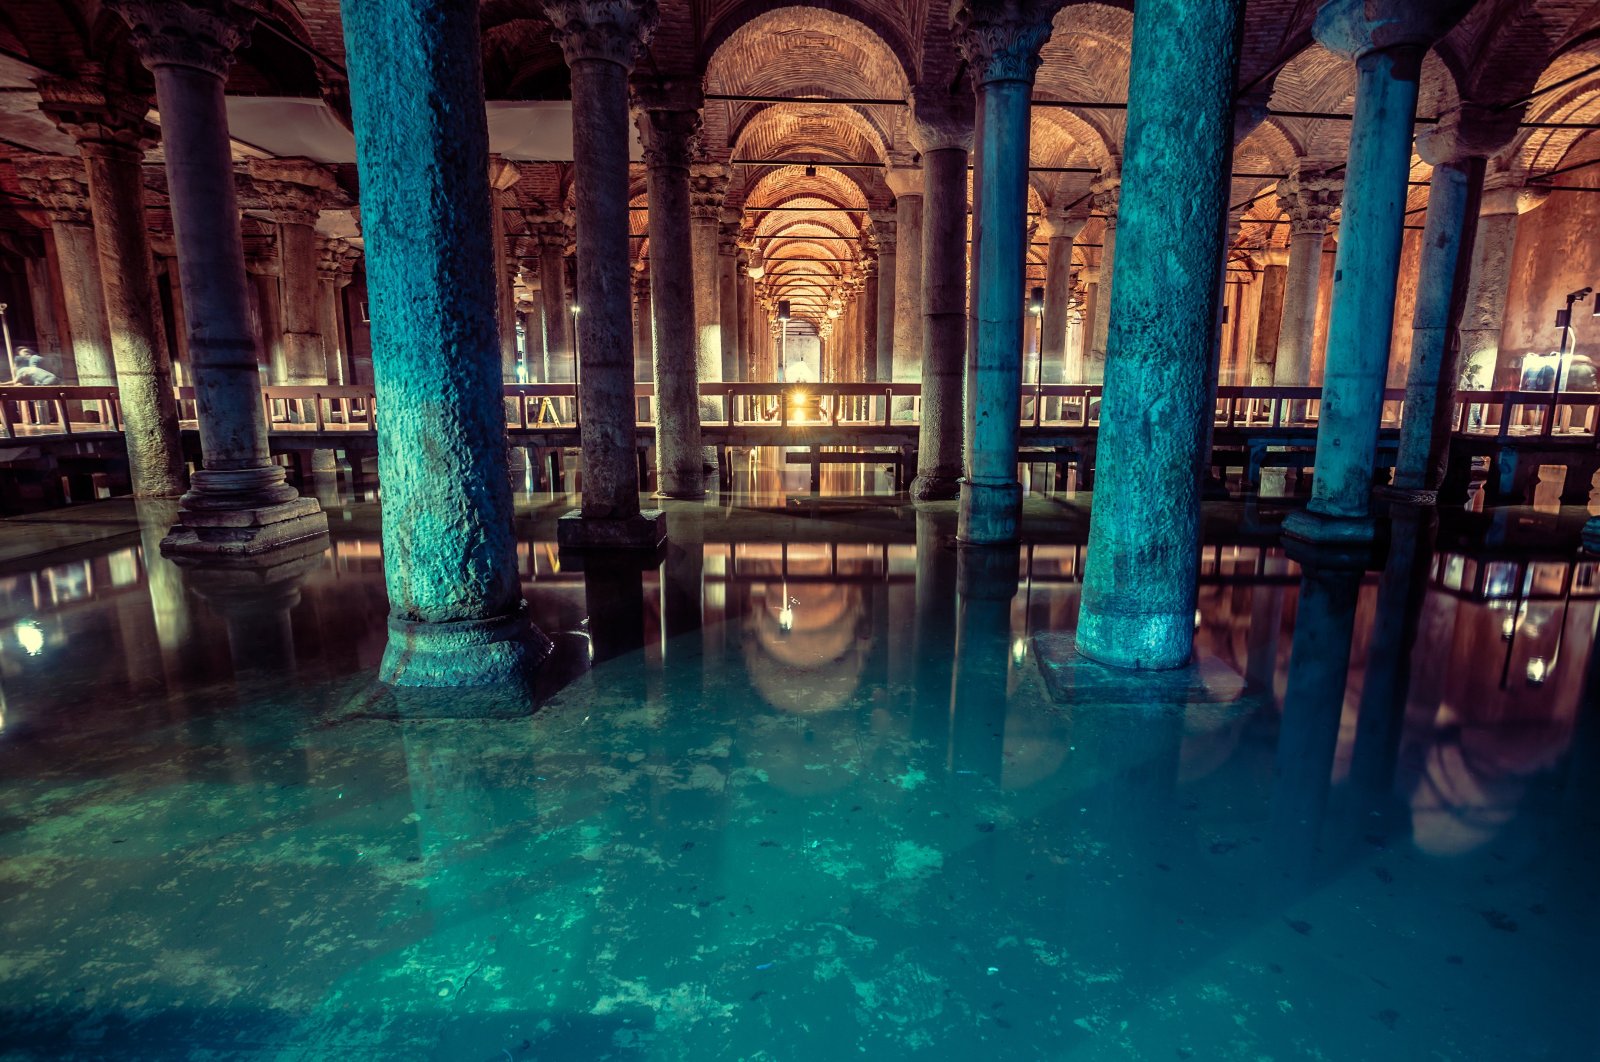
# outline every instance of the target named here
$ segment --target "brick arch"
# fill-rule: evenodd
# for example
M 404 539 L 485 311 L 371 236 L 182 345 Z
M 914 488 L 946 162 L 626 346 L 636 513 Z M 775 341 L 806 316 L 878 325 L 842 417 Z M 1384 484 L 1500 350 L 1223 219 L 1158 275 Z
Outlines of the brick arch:
M 90 57 L 91 30 L 89 22 L 79 4 L 66 0 L 42 0 L 37 3 L 6 5 L 0 15 L 0 24 L 28 61 L 56 75 L 68 75 L 82 62 Z
M 1051 36 L 1041 50 L 1041 64 L 1036 79 L 1036 94 L 1045 98 L 1099 102 L 1119 102 L 1127 99 L 1128 73 L 1131 59 L 1132 9 L 1096 2 L 1070 3 L 1055 14 Z M 1109 157 L 1120 157 L 1127 119 L 1122 110 L 1087 109 L 1070 113 L 1093 132 Z M 1079 140 L 1088 140 L 1086 130 L 1079 130 Z
M 1523 129 L 1507 155 L 1515 160 L 1513 167 L 1533 176 L 1557 168 L 1572 151 L 1593 133 L 1588 130 L 1551 129 Z M 1600 122 L 1600 75 L 1592 75 L 1540 96 L 1529 106 L 1526 117 L 1530 121 Z M 1536 81 L 1536 87 L 1556 84 L 1600 62 L 1600 34 L 1579 41 L 1549 62 Z
M 799 190 L 810 190 L 848 206 L 880 207 L 889 205 L 891 197 L 877 172 L 860 168 L 840 169 L 818 163 L 815 177 L 806 177 L 803 164 L 781 166 L 746 167 L 744 180 L 728 190 L 726 206 L 737 208 L 749 201 L 757 205 L 771 205 L 775 197 Z
M 789 0 L 745 0 L 717 12 L 702 43 L 698 72 L 706 77 L 708 86 L 729 75 L 727 68 L 746 58 L 758 56 L 785 34 L 808 33 L 831 36 L 879 59 L 871 69 L 863 72 L 865 80 L 881 85 L 897 76 L 899 84 L 886 94 L 903 97 L 919 75 L 905 18 L 910 6 L 891 0 L 809 0 L 801 5 Z M 892 64 L 881 63 L 886 53 Z
M 729 141 L 733 157 L 778 157 L 794 152 L 809 153 L 820 152 L 840 161 L 888 161 L 890 144 L 884 133 L 861 109 L 837 106 L 820 107 L 801 103 L 785 103 L 753 106 L 733 129 Z

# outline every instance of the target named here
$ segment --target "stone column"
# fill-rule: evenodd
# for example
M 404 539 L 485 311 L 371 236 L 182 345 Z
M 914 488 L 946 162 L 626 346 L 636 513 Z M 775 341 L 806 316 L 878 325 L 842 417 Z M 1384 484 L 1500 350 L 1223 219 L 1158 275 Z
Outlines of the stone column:
M 320 207 L 338 192 L 331 173 L 307 159 L 254 159 L 249 166 L 257 194 L 261 196 L 278 228 L 278 247 L 280 267 L 280 307 L 283 349 L 282 374 L 275 382 L 291 386 L 319 385 L 328 383 L 321 291 L 317 280 L 321 253 L 315 228 Z
M 890 365 L 893 383 L 920 383 L 923 361 L 923 233 L 924 187 L 923 175 L 918 168 L 890 166 L 885 180 L 895 195 L 895 222 L 897 249 L 893 290 L 893 326 Z
M 628 76 L 654 26 L 657 8 L 653 0 L 544 0 L 571 73 L 574 121 L 575 205 L 578 252 L 579 335 L 583 505 L 558 521 L 558 542 L 569 547 L 655 548 L 665 539 L 665 517 L 657 509 L 641 513 L 636 458 L 632 339 L 628 324 Z
M 327 523 L 316 500 L 300 497 L 271 458 L 249 317 L 246 273 L 224 98 L 225 74 L 253 19 L 250 7 L 228 0 L 202 10 L 176 0 L 118 0 L 110 5 L 130 23 L 132 43 L 155 78 L 168 186 L 196 391 L 204 468 L 196 473 L 180 505 L 179 522 L 163 542 L 163 550 L 176 553 L 250 555 L 323 534 Z
M 1104 215 L 1104 226 L 1098 274 L 1098 289 L 1088 357 L 1085 362 L 1085 381 L 1090 384 L 1100 384 L 1104 379 L 1106 353 L 1111 317 L 1110 308 L 1118 225 L 1118 216 L 1121 181 L 1119 176 L 1107 173 L 1096 180 L 1091 201 L 1092 209 Z
M 1437 125 L 1417 137 L 1417 153 L 1433 167 L 1423 232 L 1401 435 L 1391 495 L 1428 506 L 1434 503 L 1445 472 L 1459 371 L 1460 325 L 1466 304 L 1475 232 L 1467 227 L 1467 218 L 1479 213 L 1487 158 L 1501 151 L 1516 134 L 1521 110 L 1493 111 L 1470 106 L 1450 113 Z
M 248 257 L 246 261 L 247 276 L 254 290 L 260 334 L 261 351 L 269 371 L 269 378 L 275 382 L 282 380 L 285 370 L 279 281 L 280 265 L 277 254 Z
M 635 383 L 654 383 L 654 333 L 652 313 L 651 281 L 647 263 L 636 263 L 633 272 L 634 372 Z
M 379 397 L 379 474 L 383 492 L 384 572 L 390 601 L 389 636 L 379 677 L 403 686 L 474 686 L 516 679 L 549 648 L 529 622 L 517 572 L 503 410 L 489 195 L 487 127 L 482 98 L 478 12 L 472 8 L 426 0 L 395 0 L 378 4 L 351 1 L 343 6 L 366 244 L 376 386 Z M 450 364 L 453 387 L 438 386 L 439 364 Z
M 54 300 L 50 281 L 48 254 L 25 259 L 24 264 L 30 307 L 34 322 L 34 341 L 41 353 L 64 353 L 64 345 L 55 321 Z
M 967 278 L 967 169 L 974 117 L 971 97 L 917 90 L 914 96 L 912 139 L 922 158 L 923 170 L 921 274 L 922 334 L 922 407 L 919 431 L 918 472 L 910 487 L 912 498 L 924 501 L 956 498 L 960 490 L 964 426 L 963 395 L 967 332 L 966 292 Z
M 1278 188 L 1278 200 L 1289 221 L 1290 244 L 1284 282 L 1284 293 L 1272 382 L 1279 386 L 1309 386 L 1324 244 L 1333 213 L 1339 206 L 1343 190 L 1343 175 L 1301 166 Z
M 123 418 L 133 493 L 137 497 L 173 497 L 182 493 L 185 468 L 181 450 L 171 368 L 146 225 L 142 168 L 145 147 L 153 141 L 155 131 L 144 118 L 150 104 L 145 97 L 119 93 L 96 81 L 40 80 L 41 108 L 78 143 L 84 159 L 100 269 L 100 285 Z
M 113 386 L 117 382 L 102 287 L 99 251 L 92 223 L 84 166 L 78 159 L 44 155 L 21 155 L 13 162 L 22 190 L 46 211 L 55 243 L 74 362 L 80 386 Z M 8 378 L 13 367 L 6 367 Z
M 520 175 L 516 164 L 492 154 L 489 163 L 492 246 L 492 266 L 495 283 L 497 321 L 499 340 L 501 378 L 504 383 L 517 383 L 516 313 L 512 277 L 508 270 L 509 254 L 505 224 L 505 207 L 517 207 L 515 192 L 511 191 Z
M 697 292 L 691 253 L 689 172 L 691 151 L 700 125 L 697 90 L 677 86 L 657 92 L 636 89 L 640 105 L 637 118 L 645 154 L 648 202 L 649 260 L 655 338 L 656 444 L 658 491 L 666 497 L 699 498 L 704 496 L 696 320 Z M 691 93 L 694 99 L 669 100 L 667 95 Z M 667 107 L 673 101 L 684 105 Z
M 718 296 L 720 319 L 721 359 L 721 379 L 730 382 L 740 380 L 739 307 L 737 284 L 738 279 L 737 264 L 740 212 L 724 210 L 720 216 L 717 247 L 718 255 Z
M 1263 252 L 1263 262 L 1259 309 L 1253 347 L 1249 385 L 1254 386 L 1271 386 L 1274 381 L 1278 343 L 1284 316 L 1288 255 L 1284 249 L 1270 248 Z
M 723 378 L 720 293 L 718 274 L 718 228 L 728 182 L 727 170 L 722 165 L 701 163 L 690 167 L 690 249 L 694 298 L 693 305 L 699 384 L 719 383 Z M 717 420 L 723 417 L 720 399 L 700 398 L 701 420 Z
M 1092 341 L 1097 319 L 1105 312 L 1105 307 L 1100 298 L 1100 268 L 1097 264 L 1084 266 L 1079 274 L 1084 286 L 1084 319 L 1079 330 L 1079 341 L 1077 354 L 1078 374 L 1072 383 L 1087 384 Z
M 1549 194 L 1546 190 L 1520 186 L 1499 175 L 1489 181 L 1483 195 L 1474 238 L 1470 274 L 1461 329 L 1461 385 L 1464 389 L 1485 390 L 1496 388 L 1500 368 L 1499 351 L 1519 216 L 1543 203 Z
M 546 328 L 542 303 L 542 292 L 534 292 L 535 285 L 540 283 L 542 257 L 536 256 L 522 258 L 518 264 L 524 285 L 529 291 L 529 300 L 523 304 L 525 331 L 525 356 L 529 382 L 549 382 L 548 353 L 546 347 Z M 530 238 L 529 243 L 536 249 L 538 239 Z
M 895 316 L 895 301 L 894 297 L 898 271 L 898 241 L 894 211 L 875 210 L 869 212 L 878 258 L 878 291 L 877 314 L 874 324 L 875 340 L 875 352 L 873 380 L 883 382 L 893 382 L 893 363 Z
M 359 254 L 345 239 L 337 237 L 318 237 L 317 281 L 320 330 L 323 336 L 327 381 L 333 384 L 344 385 L 350 383 L 350 370 L 348 364 L 348 342 L 342 309 L 342 290 L 351 282 L 354 260 Z
M 1284 522 L 1284 534 L 1315 542 L 1370 541 L 1375 533 L 1369 509 L 1374 461 L 1390 345 L 1420 67 L 1427 47 L 1449 29 L 1461 11 L 1397 0 L 1330 0 L 1318 13 L 1314 33 L 1323 45 L 1356 61 L 1357 79 L 1347 167 L 1347 191 L 1336 263 L 1318 433 L 1312 498 L 1307 509 L 1292 513 Z
M 1022 491 L 1017 476 L 1027 217 L 1027 173 L 1030 143 L 1030 100 L 1040 49 L 1049 36 L 1054 5 L 1045 0 L 958 0 L 951 13 L 960 48 L 970 66 L 977 95 L 977 197 L 973 224 L 975 341 L 970 349 L 967 404 L 967 474 L 962 484 L 958 537 L 968 544 L 999 544 L 1017 541 Z
M 568 226 L 562 220 L 544 220 L 533 225 L 540 252 L 539 262 L 540 298 L 543 320 L 546 367 L 545 380 L 552 383 L 570 383 L 574 381 L 576 364 L 572 341 L 572 329 L 566 293 L 565 251 L 568 241 Z
M 1103 664 L 1134 669 L 1174 668 L 1189 661 L 1193 640 L 1200 538 L 1201 482 L 1206 471 L 1215 379 L 1212 357 L 1220 320 L 1219 287 L 1223 266 L 1232 152 L 1234 86 L 1244 0 L 1226 0 L 1196 8 L 1182 0 L 1141 0 L 1134 17 L 1121 224 L 1125 252 L 1115 263 L 1095 494 L 1076 642 L 1079 652 Z M 1193 218 L 1194 224 L 1173 225 L 1174 217 Z
M 1080 367 L 1067 349 L 1068 311 L 1072 285 L 1072 246 L 1087 222 L 1082 218 L 1068 218 L 1054 212 L 1047 220 L 1049 240 L 1046 266 L 1045 299 L 1041 321 L 1040 350 L 1043 380 L 1047 384 L 1067 383 L 1076 380 Z

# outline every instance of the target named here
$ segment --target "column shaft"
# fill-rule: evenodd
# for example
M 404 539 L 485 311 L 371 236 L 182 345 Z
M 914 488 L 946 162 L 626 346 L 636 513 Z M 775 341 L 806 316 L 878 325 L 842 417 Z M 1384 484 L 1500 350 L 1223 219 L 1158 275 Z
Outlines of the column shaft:
M 1295 232 L 1291 235 L 1288 261 L 1285 272 L 1281 321 L 1274 365 L 1273 383 L 1279 386 L 1307 386 L 1309 382 L 1314 340 L 1325 231 L 1320 226 L 1312 231 Z
M 893 382 L 916 383 L 921 379 L 923 330 L 923 250 L 924 199 L 922 194 L 908 193 L 896 196 L 896 230 L 897 254 L 894 269 L 894 306 L 891 369 Z
M 1252 386 L 1271 386 L 1274 382 L 1278 341 L 1284 317 L 1287 268 L 1285 264 L 1270 261 L 1263 267 L 1258 318 L 1252 354 L 1251 374 L 1248 382 Z
M 574 380 L 576 364 L 572 344 L 572 331 L 569 309 L 567 304 L 564 253 L 564 239 L 548 236 L 540 240 L 540 279 L 547 382 L 570 383 Z
M 1066 347 L 1067 317 L 1071 291 L 1071 274 L 1073 235 L 1063 233 L 1050 236 L 1046 267 L 1045 299 L 1041 321 L 1040 348 L 1043 382 L 1051 385 L 1068 381 L 1068 360 Z
M 718 249 L 718 298 L 721 351 L 721 379 L 730 382 L 740 380 L 739 323 L 739 307 L 737 295 L 737 249 L 730 234 L 724 230 Z
M 279 225 L 279 247 L 281 275 L 281 311 L 284 355 L 284 383 L 293 386 L 326 384 L 328 379 L 317 271 L 319 255 L 314 225 L 299 223 L 284 223 Z
M 918 474 L 912 485 L 912 497 L 922 500 L 957 498 L 962 469 L 962 447 L 964 430 L 963 383 L 966 360 L 967 317 L 966 310 L 967 151 L 959 147 L 945 147 L 923 152 L 924 194 L 922 203 L 923 323 L 922 409 L 919 431 Z
M 1498 385 L 1500 345 L 1519 215 L 1514 207 L 1497 203 L 1494 211 L 1481 213 L 1476 225 L 1469 289 L 1461 329 L 1461 366 L 1465 376 L 1465 385 L 1474 389 L 1491 389 Z M 1507 383 L 1516 387 L 1516 380 Z
M 1114 280 L 1115 252 L 1118 228 L 1118 217 L 1115 213 L 1106 215 L 1102 238 L 1096 306 L 1090 338 L 1090 348 L 1085 364 L 1085 383 L 1100 384 L 1104 380 L 1107 345 L 1112 316 L 1110 310 Z
M 72 339 L 72 354 L 80 386 L 112 386 L 116 384 L 115 364 L 106 312 L 96 234 L 90 224 L 53 221 L 52 226 L 61 276 L 67 321 Z
M 1189 661 L 1193 639 L 1200 537 L 1200 488 L 1207 461 L 1215 378 L 1212 357 L 1220 320 L 1219 299 L 1232 154 L 1233 98 L 1243 0 L 1229 0 L 1196 8 L 1182 0 L 1142 0 L 1135 12 L 1120 226 L 1125 253 L 1115 261 L 1095 493 L 1076 645 L 1088 657 L 1113 666 L 1144 669 L 1173 668 Z M 1194 218 L 1193 225 L 1172 225 L 1174 217 Z

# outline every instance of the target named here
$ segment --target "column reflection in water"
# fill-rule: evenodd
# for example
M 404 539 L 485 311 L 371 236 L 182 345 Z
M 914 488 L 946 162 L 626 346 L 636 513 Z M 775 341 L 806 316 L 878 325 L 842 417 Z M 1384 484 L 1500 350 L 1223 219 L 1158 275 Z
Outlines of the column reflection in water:
M 957 549 L 943 545 L 934 512 L 916 512 L 916 554 L 913 679 L 915 695 L 911 710 L 911 736 L 937 749 L 946 749 L 950 738 L 952 673 L 951 663 L 956 642 L 956 596 L 958 569 Z M 947 754 L 936 758 L 946 762 Z
M 1015 545 L 996 547 L 963 546 L 958 552 L 955 648 L 950 704 L 951 764 L 956 773 L 973 773 L 999 784 L 1003 765 L 1011 653 L 1011 606 L 1018 587 L 1019 549 Z

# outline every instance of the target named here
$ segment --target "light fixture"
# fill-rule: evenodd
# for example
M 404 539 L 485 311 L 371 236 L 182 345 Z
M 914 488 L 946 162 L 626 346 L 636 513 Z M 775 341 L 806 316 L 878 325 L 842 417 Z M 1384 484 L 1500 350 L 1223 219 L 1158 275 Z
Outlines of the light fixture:
M 581 311 L 581 307 L 577 304 L 571 305 L 571 312 L 574 317 L 578 316 Z
M 1043 287 L 1035 287 L 1031 289 L 1028 305 L 1029 311 L 1033 314 L 1037 316 L 1042 314 L 1044 308 L 1045 290 Z
M 1526 676 L 1528 684 L 1535 687 L 1542 686 L 1545 681 L 1548 669 L 1548 662 L 1543 657 L 1535 657 L 1528 660 Z
M 817 169 L 815 165 L 807 164 L 804 169 L 804 175 L 807 177 L 817 177 Z
M 791 318 L 791 303 L 787 300 L 779 300 L 777 304 L 777 319 L 782 322 L 788 322 Z

